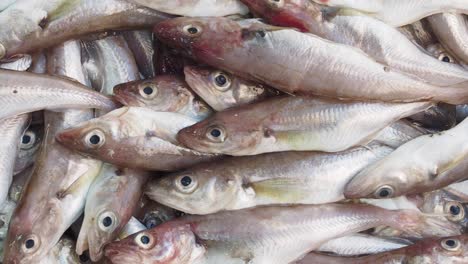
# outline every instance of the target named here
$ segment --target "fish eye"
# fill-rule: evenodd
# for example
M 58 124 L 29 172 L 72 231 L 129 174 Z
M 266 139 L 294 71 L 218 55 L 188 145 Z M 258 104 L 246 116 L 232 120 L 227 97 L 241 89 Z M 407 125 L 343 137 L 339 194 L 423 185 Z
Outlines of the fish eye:
M 141 248 L 145 249 L 149 249 L 153 247 L 155 243 L 155 242 L 152 236 L 149 234 L 145 232 L 144 232 L 137 235 L 134 240 L 137 245 Z
M 212 74 L 214 83 L 217 90 L 221 91 L 225 91 L 229 89 L 231 85 L 231 81 L 228 75 L 222 72 L 216 72 Z
M 98 218 L 98 226 L 102 231 L 109 232 L 113 231 L 117 225 L 117 218 L 114 213 L 110 212 L 105 212 L 101 214 L 100 214 Z
M 455 239 L 445 239 L 441 241 L 441 246 L 445 249 L 449 251 L 456 251 L 460 249 L 461 248 L 461 244 L 459 240 Z
M 184 33 L 189 36 L 193 37 L 198 36 L 202 33 L 202 30 L 200 26 L 194 25 L 186 25 L 183 29 Z
M 391 186 L 385 185 L 377 189 L 377 190 L 374 194 L 375 197 L 378 198 L 388 198 L 392 196 L 394 192 L 393 188 Z
M 98 148 L 102 146 L 105 142 L 105 137 L 104 133 L 100 130 L 97 130 L 97 129 L 90 132 L 86 135 L 84 140 L 85 145 L 91 148 Z
M 155 85 L 151 84 L 144 84 L 139 88 L 139 92 L 142 97 L 146 99 L 152 99 L 156 97 L 158 93 L 158 89 Z
M 36 141 L 36 135 L 33 131 L 29 130 L 23 134 L 23 135 L 21 139 L 20 148 L 24 150 L 28 150 L 32 148 L 34 145 Z
M 210 141 L 217 143 L 221 143 L 225 141 L 226 137 L 225 133 L 223 128 L 218 126 L 212 126 L 207 129 L 206 136 Z
M 83 253 L 83 254 L 79 256 L 79 259 L 81 263 L 85 263 L 89 261 L 90 260 L 89 253 L 90 252 L 86 251 L 84 252 Z
M 449 220 L 454 221 L 459 221 L 463 220 L 465 216 L 465 212 L 464 208 L 461 203 L 453 201 L 449 202 L 447 202 L 444 206 L 444 210 L 447 215 L 448 213 L 448 216 Z
M 31 235 L 27 237 L 23 240 L 22 249 L 23 252 L 28 254 L 33 253 L 38 250 L 38 249 L 40 245 L 40 238 L 34 235 Z
M 284 0 L 269 0 L 270 7 L 271 6 L 276 8 L 280 8 L 284 6 Z
M 453 63 L 454 62 L 453 58 L 449 55 L 445 53 L 441 53 L 438 58 L 441 61 L 449 63 Z
M 177 177 L 175 181 L 175 184 L 177 188 L 180 192 L 187 193 L 191 193 L 197 188 L 198 184 L 198 183 L 195 178 L 192 177 L 187 175 L 182 175 L 184 176 Z

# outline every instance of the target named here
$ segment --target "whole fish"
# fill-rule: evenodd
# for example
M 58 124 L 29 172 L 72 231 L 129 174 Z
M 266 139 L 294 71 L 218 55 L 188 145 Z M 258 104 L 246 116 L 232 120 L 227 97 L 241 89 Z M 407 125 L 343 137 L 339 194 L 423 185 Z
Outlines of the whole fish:
M 321 245 L 318 251 L 324 252 L 331 253 L 342 256 L 355 256 L 369 254 L 374 254 L 388 251 L 404 247 L 413 244 L 407 240 L 398 238 L 384 237 L 379 237 L 358 233 L 356 234 L 342 237 L 330 240 L 325 243 Z
M 396 148 L 409 141 L 415 138 L 429 133 L 429 131 L 423 128 L 408 121 L 404 120 L 400 120 L 381 130 L 374 138 L 373 141 L 374 142 L 387 145 L 393 148 Z
M 13 27 L 14 31 L 19 31 L 14 38 L 10 38 L 12 27 L 2 27 L 2 31 L 6 31 L 6 35 L 0 34 L 0 58 L 9 58 L 17 54 L 23 54 L 28 53 L 53 46 L 66 40 L 75 39 L 88 34 L 110 30 L 149 27 L 162 20 L 169 18 L 171 16 L 121 0 L 105 0 L 101 1 L 87 0 L 47 0 L 33 1 L 35 5 L 31 7 L 31 1 L 25 0 L 20 0 L 26 4 L 26 10 L 19 15 L 15 13 L 8 19 L 15 21 L 13 22 L 1 23 L 5 25 L 9 24 L 18 26 Z M 44 12 L 44 4 L 50 5 L 57 4 L 57 7 L 50 12 Z M 19 0 L 18 2 L 7 9 L 9 9 L 18 4 Z
M 248 157 L 239 157 L 227 158 L 219 162 L 202 164 L 196 166 L 182 172 L 174 173 L 162 178 L 152 180 L 146 187 L 145 193 L 150 198 L 165 205 L 190 214 L 209 214 L 224 210 L 235 210 L 262 205 L 277 204 L 318 204 L 329 203 L 344 200 L 343 190 L 348 181 L 362 169 L 392 152 L 392 148 L 380 145 L 372 145 L 367 148 L 357 148 L 339 153 L 305 152 L 290 152 L 272 153 Z
M 342 151 L 354 146 L 364 145 L 371 141 L 383 128 L 402 118 L 427 109 L 432 104 L 425 102 L 403 104 L 371 102 L 357 102 L 328 99 L 284 96 L 269 99 L 261 102 L 219 112 L 211 117 L 192 126 L 182 129 L 178 134 L 178 141 L 188 147 L 202 152 L 227 154 L 235 156 L 294 150 L 299 151 L 313 150 L 331 152 Z
M 63 234 L 82 213 L 85 205 L 86 195 L 91 184 L 99 172 L 102 165 L 101 161 L 88 158 L 67 149 L 55 141 L 55 134 L 59 131 L 92 118 L 95 113 L 91 110 L 70 110 L 66 112 L 57 112 L 45 111 L 45 125 L 46 130 L 43 147 L 30 180 L 24 190 L 10 223 L 6 244 L 4 262 L 9 263 L 26 263 L 37 262 L 46 256 L 49 251 L 53 248 Z M 84 84 L 85 79 L 79 79 L 84 74 L 77 74 L 81 68 L 80 48 L 76 42 L 66 42 L 58 46 L 48 55 L 51 65 L 48 70 L 55 69 L 49 74 L 63 74 Z M 62 57 L 61 61 L 52 57 Z
M 28 70 L 32 63 L 32 57 L 29 55 L 25 55 L 21 57 L 14 61 L 6 63 L 2 63 L 0 64 L 0 68 L 3 69 L 19 71 L 24 71 Z
M 0 205 L 6 201 L 8 195 L 8 191 L 12 182 L 14 171 L 16 158 L 19 152 L 20 146 L 20 138 L 30 124 L 30 115 L 24 114 L 1 120 L 0 125 L 0 131 L 2 134 L 2 139 L 0 142 Z
M 245 80 L 222 71 L 212 68 L 202 67 L 186 66 L 184 69 L 185 79 L 189 86 L 205 101 L 214 109 L 217 111 L 221 111 L 229 108 L 243 105 L 254 102 L 259 101 L 272 96 L 279 95 L 279 92 L 265 85 Z
M 468 6 L 465 0 L 377 0 L 379 1 L 371 0 L 312 0 L 315 2 L 326 5 L 343 8 L 343 10 L 339 11 L 345 14 L 351 11 L 347 9 L 356 9 L 366 15 L 378 18 L 388 24 L 397 27 L 407 25 L 433 14 L 449 12 L 463 13 L 468 14 Z
M 461 14 L 444 13 L 435 15 L 429 17 L 428 20 L 432 27 L 434 32 L 445 48 L 455 55 L 458 59 L 468 65 L 468 20 L 465 15 Z
M 468 120 L 466 120 L 455 127 L 449 130 L 435 134 L 425 135 L 419 137 L 406 143 L 398 148 L 392 153 L 384 158 L 372 164 L 356 175 L 347 185 L 345 189 L 345 196 L 348 198 L 389 198 L 407 194 L 420 193 L 437 189 L 467 178 L 465 172 L 468 167 L 468 146 L 464 136 L 468 129 Z
M 75 252 L 75 241 L 67 237 L 63 237 L 51 250 L 44 259 L 42 259 L 35 263 L 44 264 L 79 264 L 83 263 L 80 258 Z
M 154 54 L 153 39 L 152 32 L 148 30 L 136 30 L 132 31 L 129 31 L 122 33 L 126 41 L 134 56 L 140 72 L 146 79 L 153 78 L 155 77 L 155 71 L 153 58 Z
M 47 75 L 5 70 L 0 70 L 0 104 L 3 108 L 0 112 L 0 119 L 6 118 L 16 115 L 45 109 L 52 110 L 67 108 L 94 108 L 110 110 L 116 107 L 110 98 L 88 89 L 83 85 L 73 80 Z
M 318 248 L 324 243 L 331 239 L 351 234 L 379 225 L 389 225 L 406 230 L 410 230 L 419 235 L 422 231 L 426 235 L 432 235 L 436 233 L 450 231 L 450 225 L 438 226 L 432 221 L 438 221 L 430 217 L 421 215 L 415 211 L 390 211 L 367 205 L 354 205 L 329 204 L 316 206 L 310 205 L 260 207 L 235 211 L 230 211 L 204 216 L 186 216 L 163 224 L 152 229 L 140 232 L 121 241 L 112 243 L 106 247 L 105 254 L 114 264 L 127 263 L 236 263 L 289 263 Z
M 178 48 L 184 49 L 185 53 L 201 62 L 230 72 L 245 78 L 265 83 L 287 93 L 299 94 L 318 95 L 343 99 L 360 99 L 407 102 L 425 100 L 441 101 L 453 104 L 468 102 L 468 90 L 460 87 L 441 87 L 432 85 L 404 74 L 394 68 L 377 62 L 360 50 L 346 45 L 331 42 L 314 35 L 302 33 L 291 29 L 280 28 L 264 24 L 255 20 L 246 20 L 234 21 L 227 18 L 177 18 L 164 21 L 155 26 L 155 34 L 161 41 Z
M 466 235 L 443 238 L 426 239 L 418 242 L 413 245 L 399 249 L 374 255 L 352 258 L 324 255 L 315 253 L 311 253 L 307 255 L 301 260 L 294 263 L 299 264 L 363 264 L 372 263 L 393 264 L 416 263 L 464 263 L 468 262 L 468 236 Z
M 204 102 L 194 93 L 190 89 L 185 81 L 177 75 L 160 75 L 152 79 L 119 84 L 114 89 L 115 99 L 126 106 L 132 106 L 145 107 L 157 111 L 177 112 L 185 115 L 195 120 L 200 121 L 210 116 L 213 112 L 208 105 Z
M 33 126 L 28 128 L 20 138 L 20 148 L 16 158 L 14 170 L 14 175 L 15 175 L 21 172 L 32 165 L 34 162 L 42 141 L 43 135 L 42 127 Z
M 128 0 L 129 2 L 133 2 L 162 12 L 176 15 L 193 17 L 220 16 L 237 15 L 235 14 L 245 15 L 249 12 L 248 8 L 242 4 L 239 0 L 178 0 L 169 2 L 164 0 Z
M 176 137 L 178 130 L 193 124 L 195 120 L 178 113 L 160 112 L 153 111 L 149 109 L 136 107 L 123 107 L 98 118 L 61 132 L 57 134 L 57 140 L 65 146 L 69 148 L 118 166 L 160 171 L 177 170 L 207 160 L 212 160 L 216 156 L 195 151 L 179 146 Z
M 148 176 L 146 172 L 139 171 L 128 169 L 121 169 L 109 164 L 104 164 L 99 174 L 93 183 L 87 195 L 84 220 L 77 240 L 76 251 L 79 255 L 83 255 L 84 251 L 89 249 L 89 255 L 92 261 L 96 262 L 102 258 L 104 246 L 117 238 L 122 229 L 128 222 L 139 200 L 142 193 L 142 188 L 145 183 Z
M 118 35 L 116 36 L 111 36 L 101 39 L 89 42 L 83 42 L 83 47 L 86 52 L 84 66 L 92 85 L 94 89 L 105 95 L 112 95 L 114 86 L 121 83 L 138 80 L 140 79 L 139 71 L 134 57 L 123 36 Z
M 388 66 L 392 69 L 418 78 L 434 85 L 448 87 L 468 87 L 468 70 L 460 65 L 446 63 L 433 57 L 412 42 L 403 34 L 395 28 L 377 19 L 366 16 L 336 16 L 328 18 L 330 11 L 322 6 L 307 0 L 284 0 L 282 6 L 272 5 L 270 0 L 242 0 L 253 12 L 264 18 L 270 23 L 280 26 L 299 28 L 301 31 L 308 32 L 331 41 L 355 47 L 363 51 L 378 62 Z

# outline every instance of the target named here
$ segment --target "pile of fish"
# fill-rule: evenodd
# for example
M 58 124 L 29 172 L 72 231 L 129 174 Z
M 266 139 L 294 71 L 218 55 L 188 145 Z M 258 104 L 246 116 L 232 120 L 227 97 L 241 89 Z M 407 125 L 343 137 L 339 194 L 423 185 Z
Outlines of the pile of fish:
M 468 118 L 468 21 L 468 0 L 45 0 L 0 0 L 0 254 L 4 264 L 112 263 L 117 264 L 260 264 L 397 263 L 430 264 L 468 263 Z

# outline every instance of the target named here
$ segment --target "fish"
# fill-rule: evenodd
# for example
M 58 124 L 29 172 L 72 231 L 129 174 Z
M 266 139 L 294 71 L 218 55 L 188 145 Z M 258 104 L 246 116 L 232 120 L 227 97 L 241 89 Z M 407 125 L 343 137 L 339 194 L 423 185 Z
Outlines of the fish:
M 86 199 L 85 213 L 83 223 L 77 240 L 76 251 L 79 255 L 83 254 L 85 250 L 89 250 L 89 255 L 92 261 L 96 262 L 102 258 L 104 246 L 116 239 L 123 228 L 129 220 L 142 194 L 142 189 L 148 177 L 148 173 L 130 169 L 122 169 L 109 164 L 104 164 L 99 174 L 91 186 Z
M 468 20 L 465 15 L 461 14 L 447 13 L 442 14 L 438 14 L 428 17 L 427 19 L 432 27 L 433 31 L 446 49 L 456 56 L 457 59 L 468 65 Z
M 43 138 L 43 134 L 42 127 L 34 126 L 30 126 L 24 133 L 20 138 L 20 148 L 15 160 L 14 175 L 20 173 L 33 164 L 35 160 L 41 144 Z
M 124 107 L 113 111 L 99 118 L 91 120 L 69 129 L 59 132 L 56 137 L 58 142 L 69 148 L 112 164 L 123 167 L 160 171 L 170 171 L 184 168 L 203 161 L 212 160 L 218 156 L 198 152 L 180 146 L 176 139 L 176 135 L 179 130 L 195 123 L 196 121 L 182 114 L 166 112 L 157 112 L 149 109 L 137 107 Z
M 456 117 L 456 106 L 442 103 L 440 103 L 430 108 L 425 111 L 418 113 L 407 118 L 410 120 L 417 123 L 426 128 L 436 130 L 445 130 L 449 129 L 453 127 L 457 124 Z
M 434 34 L 431 27 L 428 22 L 427 19 L 423 19 L 402 27 L 396 28 L 414 43 L 425 49 L 432 45 L 438 44 L 439 42 L 437 38 Z
M 461 122 L 468 117 L 468 104 L 464 104 L 460 105 L 457 105 L 456 108 L 456 118 L 457 122 Z
M 32 58 L 32 62 L 30 68 L 27 70 L 30 72 L 40 74 L 46 74 L 47 72 L 47 58 L 45 52 L 40 51 L 35 53 L 31 56 Z
M 468 101 L 468 90 L 463 87 L 442 87 L 433 85 L 407 75 L 390 66 L 379 63 L 359 49 L 338 43 L 334 43 L 314 35 L 299 32 L 295 30 L 264 24 L 256 20 L 246 20 L 234 21 L 227 18 L 187 18 L 183 17 L 166 20 L 159 23 L 154 28 L 155 36 L 168 45 L 184 50 L 184 54 L 199 61 L 224 70 L 244 78 L 264 83 L 289 94 L 325 96 L 342 99 L 373 100 L 392 102 L 410 102 L 428 100 L 453 104 L 460 104 Z
M 73 239 L 63 236 L 59 241 L 51 250 L 44 259 L 42 259 L 35 263 L 44 264 L 76 264 L 87 263 L 82 261 L 80 257 L 75 252 L 75 242 Z
M 345 200 L 343 193 L 345 186 L 352 177 L 367 166 L 391 153 L 394 149 L 376 143 L 366 148 L 361 147 L 338 153 L 308 152 L 285 152 L 264 154 L 251 157 L 239 157 L 227 158 L 218 162 L 200 164 L 183 171 L 170 174 L 160 178 L 153 179 L 146 185 L 145 194 L 151 199 L 168 206 L 189 214 L 209 214 L 225 210 L 237 210 L 261 205 L 284 204 L 319 204 L 330 203 Z
M 6 201 L 8 195 L 8 191 L 11 184 L 14 172 L 16 157 L 18 155 L 20 147 L 20 139 L 22 135 L 30 124 L 30 117 L 28 114 L 24 114 L 5 119 L 0 122 L 0 130 L 2 134 L 2 139 L 0 142 L 0 180 L 1 184 L 0 195 L 0 205 Z
M 11 219 L 5 246 L 4 263 L 26 263 L 37 262 L 46 257 L 48 253 L 55 245 L 67 229 L 77 220 L 84 210 L 86 195 L 92 183 L 101 169 L 102 162 L 70 151 L 55 141 L 55 134 L 63 129 L 92 118 L 94 114 L 94 110 L 70 110 L 63 112 L 44 111 L 44 125 L 46 130 L 41 150 L 32 174 L 22 194 L 17 207 Z M 64 56 L 61 60 L 55 59 L 48 59 L 51 64 L 48 70 L 55 69 L 48 74 L 64 74 L 68 77 L 77 80 L 76 83 L 84 83 L 85 79 L 79 79 L 84 74 L 77 74 L 81 68 L 80 49 L 76 42 L 71 41 L 58 45 L 48 57 Z
M 118 84 L 136 80 L 140 80 L 140 76 L 137 64 L 134 57 L 123 36 L 121 35 L 105 37 L 104 38 L 89 42 L 83 42 L 82 45 L 85 51 L 84 66 L 92 85 L 94 89 L 105 95 L 113 95 L 113 88 Z
M 426 49 L 426 51 L 436 58 L 442 61 L 450 63 L 459 63 L 459 61 L 455 59 L 455 56 L 454 56 L 448 51 L 439 43 L 431 45 L 429 45 Z
M 26 10 L 20 15 L 13 14 L 12 19 L 16 22 L 4 23 L 3 24 L 19 25 L 14 27 L 15 31 L 19 31 L 14 38 L 10 38 L 12 28 L 8 27 L 2 30 L 8 33 L 6 36 L 0 33 L 0 59 L 9 59 L 20 54 L 26 54 L 46 48 L 48 48 L 71 39 L 76 39 L 89 34 L 112 30 L 140 28 L 152 26 L 157 23 L 172 16 L 163 13 L 139 6 L 124 0 L 107 0 L 103 1 L 85 0 L 56 0 L 52 1 L 46 0 L 34 1 L 35 5 L 30 7 L 30 1 L 26 0 L 20 0 L 26 3 Z M 58 5 L 49 12 L 44 12 L 43 4 L 52 5 L 52 3 Z M 32 22 L 31 18 L 36 18 Z
M 392 26 L 397 27 L 403 26 L 414 22 L 434 14 L 450 12 L 461 13 L 468 14 L 468 7 L 465 0 L 432 0 L 428 1 L 424 0 L 388 0 L 382 1 L 364 0 L 312 0 L 315 2 L 325 5 L 337 7 L 343 9 L 340 13 L 354 13 L 351 9 L 355 9 L 363 14 L 377 18 Z
M 397 148 L 403 144 L 413 139 L 426 134 L 430 134 L 430 130 L 423 128 L 418 125 L 406 120 L 400 120 L 387 127 L 380 131 L 374 138 L 372 142 L 383 144 L 389 146 L 393 148 Z
M 253 12 L 274 25 L 286 27 L 296 27 L 302 31 L 310 33 L 331 41 L 358 48 L 380 63 L 389 67 L 394 70 L 413 76 L 417 79 L 437 86 L 448 87 L 468 87 L 468 70 L 461 65 L 446 63 L 431 56 L 420 47 L 416 45 L 397 29 L 377 19 L 367 16 L 338 15 L 331 18 L 327 17 L 330 11 L 318 4 L 305 0 L 301 1 L 293 0 L 284 0 L 283 4 L 272 5 L 270 0 L 242 0 Z
M 0 68 L 3 69 L 19 71 L 24 71 L 28 70 L 32 63 L 32 57 L 29 55 L 25 55 L 21 57 L 14 61 L 6 63 L 2 63 L 0 64 Z
M 412 263 L 464 263 L 468 261 L 467 252 L 468 236 L 466 235 L 451 237 L 426 239 L 418 242 L 413 245 L 406 247 L 374 255 L 357 257 L 355 258 L 344 257 L 325 255 L 314 253 L 310 253 L 300 260 L 295 262 L 297 264 L 355 264 L 378 263 L 391 263 L 395 264 Z
M 25 72 L 21 72 L 6 70 L 0 70 L 0 104 L 3 106 L 0 112 L 0 120 L 6 118 L 17 115 L 45 109 L 50 110 L 54 110 L 68 108 L 82 108 L 80 109 L 94 108 L 106 110 L 110 110 L 116 107 L 115 103 L 108 97 L 88 89 L 83 85 L 73 80 L 55 76 Z
M 201 152 L 226 154 L 235 156 L 246 155 L 254 155 L 263 153 L 285 151 L 317 151 L 334 152 L 346 150 L 354 146 L 361 146 L 368 143 L 385 127 L 400 119 L 424 110 L 432 105 L 428 102 L 419 102 L 406 104 L 392 103 L 343 101 L 324 98 L 296 97 L 285 96 L 275 97 L 261 102 L 219 112 L 195 125 L 184 128 L 179 132 L 177 138 L 180 143 L 187 147 Z M 364 112 L 366 117 L 362 118 Z
M 221 16 L 226 16 L 239 14 L 242 15 L 246 15 L 249 11 L 247 7 L 237 0 L 180 0 L 168 2 L 164 0 L 129 0 L 129 1 L 166 13 L 182 16 L 196 17 Z
M 205 67 L 185 66 L 184 69 L 186 83 L 192 88 L 192 90 L 196 93 L 216 111 L 221 111 L 226 109 L 260 101 L 270 97 L 276 96 L 280 94 L 277 90 L 262 84 L 249 81 L 219 70 L 213 68 Z
M 468 147 L 465 142 L 464 135 L 468 128 L 468 119 L 451 129 L 438 133 L 421 136 L 406 143 L 384 158 L 372 164 L 357 174 L 345 187 L 345 197 L 350 198 L 389 198 L 407 194 L 412 194 L 430 191 L 447 186 L 452 183 L 460 181 L 466 178 L 465 172 L 468 165 Z
M 379 253 L 401 248 L 413 244 L 409 241 L 404 239 L 399 238 L 385 237 L 378 237 L 360 233 L 350 235 L 330 240 L 321 245 L 318 251 L 322 252 L 331 253 L 342 256 L 355 256 Z
M 128 106 L 145 107 L 156 111 L 180 113 L 196 120 L 201 121 L 214 113 L 211 108 L 192 91 L 182 77 L 174 75 L 160 75 L 155 78 L 125 83 L 122 83 L 114 87 L 114 98 L 124 105 Z
M 183 57 L 175 50 L 170 48 L 159 41 L 155 38 L 155 50 L 154 61 L 155 71 L 156 75 L 163 75 L 167 74 L 178 75 L 182 75 L 184 67 L 186 64 L 187 60 Z
M 144 229 L 150 229 L 163 223 L 173 219 L 179 216 L 179 212 L 172 208 L 153 201 L 149 199 L 144 196 L 141 208 L 137 209 L 134 215 L 146 228 Z
M 153 59 L 154 55 L 153 38 L 151 30 L 135 30 L 133 31 L 127 31 L 122 33 L 126 41 L 134 56 L 140 72 L 146 79 L 155 78 L 155 70 L 154 63 Z
M 118 238 L 121 239 L 123 239 L 131 235 L 136 233 L 147 229 L 145 225 L 140 222 L 139 220 L 132 216 L 126 225 L 124 226 L 119 234 Z
M 105 250 L 105 254 L 114 264 L 127 263 L 228 263 L 289 263 L 300 258 L 309 252 L 318 248 L 324 243 L 332 239 L 356 233 L 377 225 L 390 225 L 401 229 L 412 230 L 415 234 L 432 235 L 441 231 L 450 233 L 450 225 L 438 226 L 433 224 L 437 220 L 411 210 L 391 211 L 367 205 L 335 204 L 318 205 L 272 206 L 222 212 L 210 215 L 198 216 L 185 216 L 165 223 L 152 229 L 146 230 L 133 235 L 123 240 L 109 244 Z

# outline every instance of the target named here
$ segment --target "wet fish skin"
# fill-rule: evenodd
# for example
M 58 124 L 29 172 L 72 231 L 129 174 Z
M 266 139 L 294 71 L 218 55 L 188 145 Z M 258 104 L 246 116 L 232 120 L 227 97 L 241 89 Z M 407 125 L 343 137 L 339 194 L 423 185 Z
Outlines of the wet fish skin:
M 51 250 L 44 259 L 42 259 L 36 263 L 43 264 L 79 264 L 83 263 L 80 258 L 75 252 L 75 241 L 67 237 L 62 237 L 59 241 Z
M 89 255 L 92 261 L 96 262 L 102 258 L 104 246 L 115 239 L 129 220 L 139 200 L 142 193 L 142 188 L 146 181 L 148 176 L 146 172 L 129 169 L 121 169 L 115 166 L 108 164 L 104 164 L 102 169 L 90 188 L 86 198 L 85 215 L 76 246 L 76 251 L 79 255 L 83 254 L 85 250 L 89 250 Z
M 430 108 L 423 112 L 418 113 L 409 117 L 410 120 L 416 122 L 420 124 L 424 127 L 431 129 L 440 130 L 445 130 L 449 129 L 453 127 L 457 124 L 456 119 L 456 106 L 442 103 L 440 103 Z
M 468 90 L 457 87 L 438 87 L 410 77 L 388 66 L 378 63 L 360 50 L 349 46 L 328 41 L 311 34 L 306 34 L 290 29 L 279 28 L 261 23 L 257 20 L 244 20 L 236 21 L 219 18 L 177 18 L 164 21 L 156 25 L 154 30 L 155 34 L 162 42 L 185 51 L 185 54 L 211 66 L 225 70 L 244 78 L 264 83 L 289 94 L 316 95 L 343 99 L 374 100 L 396 102 L 408 102 L 426 100 L 440 101 L 455 104 L 468 102 Z M 262 65 L 270 65 L 267 69 Z
M 68 108 L 95 108 L 109 110 L 115 108 L 114 102 L 109 98 L 96 92 L 86 89 L 86 87 L 79 83 L 68 79 L 47 75 L 24 72 L 20 72 L 5 70 L 0 70 L 0 103 L 3 107 L 0 113 L 0 119 L 20 114 L 46 109 L 50 110 Z
M 342 101 L 333 99 L 282 96 L 269 99 L 261 102 L 227 110 L 215 114 L 211 117 L 192 126 L 182 129 L 178 134 L 178 141 L 185 146 L 202 152 L 227 154 L 235 156 L 246 155 L 253 155 L 262 153 L 284 151 L 317 151 L 334 152 L 341 151 L 370 142 L 383 128 L 404 117 L 422 111 L 432 104 L 426 102 L 405 104 Z M 360 116 L 366 115 L 365 120 L 356 117 Z M 367 125 L 358 125 L 363 121 Z M 348 136 L 351 130 L 357 131 L 352 133 Z
M 348 184 L 345 189 L 345 196 L 348 198 L 387 198 L 394 197 L 406 194 L 412 194 L 435 190 L 446 186 L 452 183 L 466 179 L 465 171 L 468 165 L 468 147 L 463 140 L 468 124 L 467 119 L 455 127 L 449 130 L 439 133 L 421 136 L 401 146 L 391 154 L 366 168 L 353 178 Z M 435 146 L 444 146 L 444 148 L 438 148 Z M 436 148 L 438 152 L 434 152 Z
M 238 0 L 180 0 L 168 2 L 164 0 L 128 0 L 130 1 L 166 13 L 175 15 L 195 17 L 222 16 L 234 15 L 238 14 L 245 15 L 250 11 Z
M 149 109 L 137 107 L 124 107 L 113 111 L 99 118 L 91 120 L 57 134 L 57 140 L 68 148 L 81 152 L 109 163 L 124 167 L 161 171 L 177 170 L 200 162 L 214 159 L 217 156 L 198 152 L 179 146 L 175 136 L 181 128 L 194 124 L 195 120 L 178 113 L 162 112 L 153 111 Z M 94 145 L 90 139 L 94 136 L 98 143 Z
M 0 5 L 0 11 L 2 11 L 12 4 L 16 2 L 18 0 L 4 0 L 6 1 L 2 1 L 2 3 Z
M 447 1 L 441 0 L 432 0 L 428 1 L 424 0 L 381 0 L 377 1 L 369 0 L 365 1 L 359 0 L 312 0 L 315 2 L 344 9 L 343 13 L 346 13 L 350 9 L 355 9 L 365 14 L 379 19 L 390 25 L 397 27 L 409 24 L 431 15 L 439 13 L 452 12 L 468 14 L 468 7 L 465 0 L 451 0 Z
M 205 67 L 186 66 L 184 69 L 185 79 L 189 86 L 206 102 L 217 111 L 221 111 L 225 109 L 259 101 L 269 97 L 279 95 L 279 91 L 273 89 L 265 85 L 245 80 L 222 71 L 217 70 L 213 68 Z
M 313 253 L 306 255 L 303 259 L 294 263 L 301 264 L 355 264 L 378 263 L 398 264 L 409 263 L 465 263 L 468 259 L 467 254 L 468 236 L 465 235 L 451 237 L 427 239 L 417 242 L 413 245 L 399 249 L 374 255 L 352 258 L 334 256 L 330 256 Z
M 85 35 L 110 30 L 127 29 L 149 27 L 162 20 L 169 18 L 170 16 L 147 8 L 141 7 L 123 0 L 107 0 L 103 1 L 85 0 L 62 0 L 65 4 L 47 16 L 47 24 L 43 29 L 34 24 L 33 34 L 23 34 L 18 43 L 10 47 L 5 46 L 6 50 L 5 59 L 18 54 L 24 54 L 50 47 L 68 40 L 78 38 Z M 4 42 L 1 38 L 0 42 Z
M 448 64 L 433 57 L 412 42 L 404 35 L 396 29 L 379 20 L 366 16 L 338 15 L 331 18 L 327 17 L 328 10 L 320 5 L 308 1 L 284 0 L 282 8 L 274 5 L 268 0 L 242 0 L 245 4 L 270 23 L 278 26 L 293 27 L 299 26 L 300 29 L 331 41 L 358 48 L 383 65 L 387 65 L 392 69 L 413 76 L 433 85 L 448 87 L 468 87 L 468 70 L 460 65 Z
M 459 63 L 459 61 L 447 50 L 439 43 L 430 45 L 426 48 L 426 51 L 436 58 L 442 61 L 450 63 Z
M 148 197 L 158 202 L 186 213 L 199 215 L 213 213 L 225 210 L 235 210 L 262 205 L 281 204 L 317 204 L 330 203 L 344 200 L 343 191 L 347 182 L 362 169 L 392 152 L 392 148 L 380 145 L 371 145 L 367 148 L 356 148 L 341 153 L 295 152 L 270 153 L 251 157 L 238 157 L 228 158 L 215 163 L 206 163 L 197 165 L 181 172 L 173 173 L 161 178 L 151 180 L 146 186 L 145 193 Z M 191 183 L 187 186 L 181 184 L 187 181 Z
M 468 65 L 468 20 L 465 15 L 462 14 L 444 13 L 442 14 L 437 14 L 429 17 L 428 20 L 434 31 L 434 32 L 444 47 L 457 57 L 458 59 Z
M 1 120 L 0 125 L 0 130 L 2 134 L 2 139 L 0 142 L 0 179 L 1 183 L 0 196 L 0 205 L 6 201 L 8 195 L 8 191 L 11 184 L 14 172 L 16 157 L 19 152 L 20 139 L 22 135 L 25 131 L 29 125 L 30 121 L 30 115 L 24 114 Z
M 434 231 L 433 227 L 427 226 L 428 218 L 413 211 L 390 211 L 370 206 L 356 205 L 328 204 L 326 205 L 309 205 L 260 207 L 235 211 L 229 211 L 203 216 L 187 216 L 168 222 L 149 230 L 138 233 L 124 240 L 110 244 L 106 249 L 106 255 L 114 264 L 127 263 L 198 263 L 193 260 L 198 259 L 202 263 L 242 263 L 249 260 L 252 264 L 263 263 L 288 263 L 319 247 L 325 242 L 331 239 L 355 233 L 377 225 L 390 225 L 403 229 L 413 230 L 417 233 L 421 231 Z M 151 246 L 143 244 L 140 239 L 145 236 L 149 239 Z
M 82 44 L 86 54 L 85 56 L 86 60 L 84 64 L 92 85 L 94 89 L 105 95 L 113 95 L 113 88 L 118 84 L 136 80 L 140 80 L 140 76 L 137 64 L 135 59 L 123 36 L 121 34 L 116 36 L 109 36 L 103 39 L 99 39 L 91 42 L 83 42 Z
M 325 243 L 321 245 L 318 251 L 336 254 L 340 256 L 356 256 L 370 254 L 374 254 L 388 251 L 400 248 L 405 247 L 412 244 L 410 241 L 403 239 L 387 237 L 380 237 L 368 235 L 360 233 L 355 234 L 346 236 L 330 240 Z
M 11 62 L 5 63 L 0 64 L 0 68 L 3 69 L 19 71 L 24 71 L 28 70 L 32 63 L 32 57 L 29 55 L 25 55 L 20 58 L 16 60 Z
M 136 233 L 147 229 L 145 225 L 140 222 L 139 220 L 132 216 L 126 225 L 124 226 L 119 234 L 118 239 L 123 239 L 131 235 Z
M 140 72 L 146 79 L 155 78 L 155 71 L 153 59 L 154 55 L 153 39 L 152 32 L 148 30 L 136 30 L 132 31 L 122 32 L 126 41 L 134 56 Z
M 172 75 L 160 75 L 152 79 L 143 80 L 120 84 L 114 87 L 115 99 L 125 105 L 130 106 L 145 107 L 157 111 L 163 111 L 180 113 L 185 115 L 198 121 L 205 119 L 213 113 L 210 107 L 197 96 L 180 76 Z
M 41 144 L 43 137 L 43 127 L 35 126 L 30 126 L 20 138 L 20 148 L 15 162 L 14 175 L 18 174 L 33 164 L 35 160 Z
M 431 27 L 426 19 L 423 19 L 402 27 L 399 27 L 398 30 L 414 43 L 426 49 L 430 46 L 438 43 L 437 39 L 433 32 Z
M 383 144 L 389 146 L 393 148 L 397 148 L 403 144 L 413 139 L 426 134 L 430 133 L 430 131 L 408 121 L 404 120 L 400 120 L 387 127 L 380 131 L 374 138 L 372 142 Z

